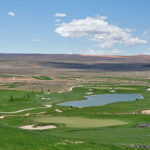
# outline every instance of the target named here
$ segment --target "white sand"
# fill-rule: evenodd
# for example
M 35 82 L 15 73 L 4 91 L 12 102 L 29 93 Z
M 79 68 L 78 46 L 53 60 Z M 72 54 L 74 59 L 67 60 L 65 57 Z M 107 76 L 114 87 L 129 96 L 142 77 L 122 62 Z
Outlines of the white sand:
M 140 112 L 143 114 L 150 114 L 150 110 L 144 110 Z
M 74 87 L 70 87 L 68 91 L 72 91 Z
M 89 94 L 93 94 L 93 92 L 88 92 L 86 93 L 85 94 L 91 95 Z
M 44 105 L 44 107 L 32 108 L 24 109 L 16 111 L 10 112 L 0 112 L 0 113 L 5 114 L 14 114 L 22 112 L 31 110 L 45 108 L 49 108 L 53 106 L 51 105 Z
M 18 128 L 29 130 L 39 130 L 52 129 L 56 128 L 57 127 L 53 125 L 41 126 L 34 127 L 33 125 L 28 125 L 24 126 Z
M 9 114 L 13 114 L 22 112 L 35 109 L 37 108 L 27 108 L 29 109 L 25 109 L 12 112 L 0 112 L 0 113 Z
M 55 112 L 64 112 L 58 109 L 55 109 Z
M 147 91 L 150 91 L 150 88 L 148 88 Z
M 53 107 L 52 106 L 52 105 L 43 105 L 47 108 Z
M 25 116 L 30 116 L 30 113 L 26 113 Z
M 4 119 L 5 117 L 4 116 L 0 116 L 0 119 Z
M 117 92 L 115 90 L 110 90 L 109 92 L 113 93 Z
M 66 91 L 69 92 L 73 90 L 73 88 L 78 87 L 82 87 L 80 86 L 74 86 L 72 87 L 71 87 Z M 60 93 L 67 92 L 65 91 L 59 91 L 61 92 L 57 92 Z
M 84 108 L 82 107 L 77 107 L 80 108 Z
M 85 143 L 82 141 L 76 141 L 73 143 L 78 144 Z

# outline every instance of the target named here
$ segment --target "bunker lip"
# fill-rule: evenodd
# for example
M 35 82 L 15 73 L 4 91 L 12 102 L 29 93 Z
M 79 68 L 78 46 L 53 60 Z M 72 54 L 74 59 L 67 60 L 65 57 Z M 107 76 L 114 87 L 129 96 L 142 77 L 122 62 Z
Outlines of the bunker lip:
M 40 130 L 53 129 L 57 127 L 53 125 L 41 126 L 34 127 L 34 125 L 28 125 L 24 126 L 18 128 L 29 130 Z

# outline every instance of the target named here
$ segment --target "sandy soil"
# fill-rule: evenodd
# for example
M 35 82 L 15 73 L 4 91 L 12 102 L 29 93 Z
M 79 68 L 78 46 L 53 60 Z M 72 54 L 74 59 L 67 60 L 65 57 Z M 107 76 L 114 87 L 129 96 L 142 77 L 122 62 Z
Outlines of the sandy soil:
M 89 94 L 89 95 L 94 93 L 92 92 L 88 92 L 84 94 Z
M 69 92 L 73 90 L 73 88 L 77 87 L 81 87 L 79 86 L 74 86 L 70 87 L 67 91 L 60 91 L 57 93 Z
M 0 119 L 4 119 L 6 117 L 4 116 L 0 116 Z
M 0 112 L 0 113 L 9 114 L 13 114 L 22 112 L 35 109 L 37 108 L 27 108 L 29 109 L 25 109 L 12 112 Z
M 64 112 L 58 109 L 55 109 L 55 112 Z
M 150 110 L 144 110 L 140 112 L 142 113 L 140 114 L 150 114 Z
M 13 114 L 22 112 L 36 109 L 45 108 L 49 108 L 53 106 L 51 105 L 44 105 L 44 107 L 32 108 L 24 109 L 16 111 L 10 112 L 0 112 L 0 113 L 5 114 Z
M 52 105 L 43 105 L 47 108 L 53 107 L 52 106 Z
M 53 125 L 41 126 L 34 127 L 34 125 L 28 125 L 24 126 L 18 128 L 29 130 L 39 130 L 52 129 L 56 128 L 57 127 Z
M 148 88 L 147 91 L 150 91 L 150 88 Z

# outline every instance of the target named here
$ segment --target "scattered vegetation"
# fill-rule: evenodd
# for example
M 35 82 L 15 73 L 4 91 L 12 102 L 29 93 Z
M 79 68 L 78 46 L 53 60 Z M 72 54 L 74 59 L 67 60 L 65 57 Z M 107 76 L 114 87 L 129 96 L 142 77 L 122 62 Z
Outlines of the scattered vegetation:
M 52 80 L 52 78 L 45 76 L 33 76 L 31 77 L 39 80 Z
M 149 147 L 150 135 L 149 137 L 150 127 L 140 128 L 136 126 L 140 124 L 148 124 L 150 120 L 148 115 L 141 114 L 140 111 L 150 109 L 150 92 L 147 90 L 148 86 L 138 85 L 125 85 L 103 84 L 102 86 L 100 82 L 87 82 L 85 87 L 77 87 L 70 91 L 59 93 L 54 93 L 48 94 L 43 92 L 10 90 L 0 90 L 0 116 L 4 119 L 0 119 L 0 149 L 15 150 L 15 149 L 24 150 L 28 149 L 37 150 L 67 150 L 65 149 L 74 150 L 78 149 L 87 150 L 130 150 L 141 149 L 136 145 L 141 145 L 144 147 Z M 108 94 L 110 89 L 115 89 L 116 93 L 123 93 L 142 94 L 145 98 L 142 100 L 138 100 L 127 102 L 123 102 L 113 103 L 102 106 L 81 108 L 66 107 L 55 105 L 61 102 L 84 99 L 86 94 L 92 88 L 92 94 Z M 19 129 L 19 127 L 31 124 L 35 126 L 40 125 L 46 125 L 53 124 L 57 126 L 57 128 L 43 131 L 30 131 Z M 17 111 L 27 109 L 26 111 L 20 112 L 13 114 L 7 114 L 3 112 L 10 112 Z M 43 105 L 52 105 L 52 107 L 47 108 Z M 54 111 L 58 109 L 62 111 L 61 113 Z M 36 108 L 31 110 L 28 108 Z M 76 142 L 81 141 L 83 142 Z

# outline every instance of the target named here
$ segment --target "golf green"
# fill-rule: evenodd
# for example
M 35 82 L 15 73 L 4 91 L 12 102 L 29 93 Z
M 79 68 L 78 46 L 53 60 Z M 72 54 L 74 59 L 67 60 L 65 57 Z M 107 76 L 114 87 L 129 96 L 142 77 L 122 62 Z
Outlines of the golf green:
M 67 126 L 65 127 L 81 128 L 86 128 L 101 127 L 111 126 L 122 125 L 126 124 L 128 123 L 120 120 L 110 119 L 92 119 L 77 117 L 42 117 L 44 118 L 39 118 L 35 119 L 36 122 L 45 123 L 57 123 L 64 124 Z

